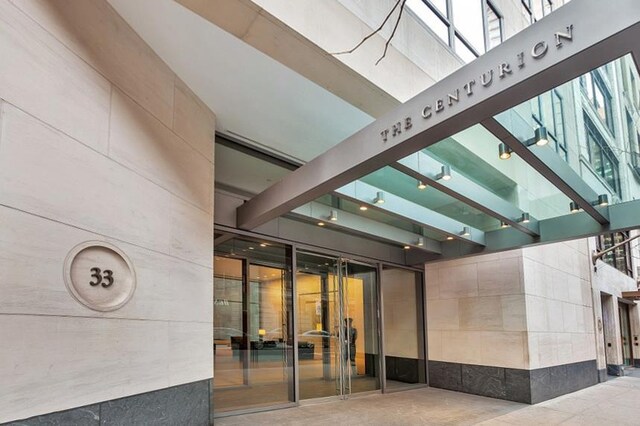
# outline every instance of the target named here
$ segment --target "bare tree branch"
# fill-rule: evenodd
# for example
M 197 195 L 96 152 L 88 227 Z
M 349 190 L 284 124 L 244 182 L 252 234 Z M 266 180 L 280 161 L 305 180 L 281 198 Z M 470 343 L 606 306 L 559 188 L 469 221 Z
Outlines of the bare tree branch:
M 397 0 L 396 3 L 379 27 L 365 37 L 355 46 L 352 49 L 340 52 L 330 53 L 331 55 L 335 55 L 348 54 L 352 53 L 369 39 L 379 32 L 389 20 L 396 9 L 401 4 L 401 9 L 392 34 L 385 46 L 385 55 L 386 53 L 387 47 L 398 25 L 399 20 L 403 10 L 406 0 Z M 380 60 L 375 64 L 377 64 Z
M 380 61 L 385 57 L 390 43 L 395 34 L 399 24 L 404 8 L 406 1 L 407 0 L 402 0 L 402 5 L 401 3 L 399 14 L 392 32 L 388 40 L 386 41 L 384 51 L 382 56 L 376 61 L 375 65 L 377 66 Z

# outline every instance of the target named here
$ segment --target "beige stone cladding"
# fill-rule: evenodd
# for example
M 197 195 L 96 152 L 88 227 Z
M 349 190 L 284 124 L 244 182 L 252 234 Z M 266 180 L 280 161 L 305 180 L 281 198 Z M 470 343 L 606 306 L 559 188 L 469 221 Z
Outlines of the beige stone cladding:
M 427 264 L 427 311 L 429 360 L 522 369 L 534 369 L 596 359 L 588 257 L 586 240 L 574 241 L 436 263 Z
M 0 241 L 0 423 L 204 379 L 212 377 L 213 144 L 215 116 L 104 0 L 41 1 L 37 0 L 0 1 Z M 62 268 L 67 254 L 77 244 L 91 240 L 108 241 L 124 251 L 134 264 L 138 288 L 127 305 L 112 312 L 96 312 L 75 301 L 65 288 Z

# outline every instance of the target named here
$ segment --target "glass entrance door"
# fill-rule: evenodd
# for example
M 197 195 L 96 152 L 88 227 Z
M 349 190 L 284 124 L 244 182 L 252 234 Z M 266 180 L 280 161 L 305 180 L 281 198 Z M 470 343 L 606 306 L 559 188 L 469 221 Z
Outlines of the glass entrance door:
M 377 273 L 376 268 L 342 259 L 301 252 L 297 252 L 297 263 L 296 318 L 298 326 L 298 358 L 300 399 L 336 396 L 345 398 L 352 393 L 379 389 L 378 369 Z
M 619 302 L 620 332 L 621 330 L 622 356 L 624 365 L 633 365 L 633 360 L 631 342 L 631 331 L 629 317 L 629 310 L 628 305 Z

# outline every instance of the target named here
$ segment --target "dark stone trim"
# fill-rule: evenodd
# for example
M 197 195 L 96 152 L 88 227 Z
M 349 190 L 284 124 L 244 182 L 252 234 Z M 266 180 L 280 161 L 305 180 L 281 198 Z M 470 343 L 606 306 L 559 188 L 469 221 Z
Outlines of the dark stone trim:
M 633 366 L 636 367 L 640 367 L 640 359 L 636 359 L 634 358 L 633 362 Z
M 605 382 L 608 380 L 607 368 L 604 369 L 599 369 L 598 372 L 598 380 L 600 383 Z
M 607 374 L 611 376 L 623 376 L 624 374 L 624 365 L 607 364 Z
M 597 384 L 600 379 L 595 360 L 580 362 L 531 370 L 463 364 L 437 361 L 429 361 L 429 386 L 513 401 L 534 404 L 565 394 Z
M 425 383 L 424 374 L 424 360 L 409 358 L 389 356 L 385 356 L 386 379 L 408 383 Z
M 63 425 L 86 426 L 111 425 L 195 425 L 210 425 L 210 399 L 209 380 L 200 381 L 113 400 L 53 413 L 46 414 L 3 424 L 7 426 L 52 426 Z

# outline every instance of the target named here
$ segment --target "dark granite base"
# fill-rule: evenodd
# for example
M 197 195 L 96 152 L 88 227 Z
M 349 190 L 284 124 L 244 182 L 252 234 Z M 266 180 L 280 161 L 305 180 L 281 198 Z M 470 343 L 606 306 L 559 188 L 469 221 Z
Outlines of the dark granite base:
M 634 359 L 633 362 L 633 366 L 636 367 L 640 367 L 640 359 Z
M 27 419 L 4 424 L 6 426 L 44 426 L 68 425 L 81 426 L 118 425 L 206 425 L 210 425 L 209 412 L 209 380 L 205 380 L 114 400 L 59 412 L 34 417 Z
M 600 383 L 605 382 L 606 382 L 608 377 L 607 370 L 608 369 L 600 369 L 602 370 L 598 370 L 598 380 Z
M 391 380 L 407 383 L 424 383 L 424 360 L 409 358 L 386 356 L 385 359 L 386 379 Z
M 624 374 L 624 366 L 622 365 L 607 364 L 607 374 L 611 376 L 623 376 Z
M 568 393 L 594 385 L 598 383 L 598 371 L 596 367 L 596 360 L 588 361 L 532 370 L 527 370 L 473 365 L 433 361 L 429 361 L 429 386 L 524 403 L 535 404 Z

